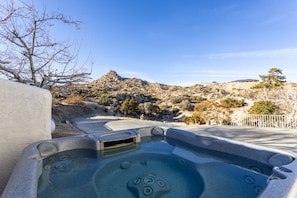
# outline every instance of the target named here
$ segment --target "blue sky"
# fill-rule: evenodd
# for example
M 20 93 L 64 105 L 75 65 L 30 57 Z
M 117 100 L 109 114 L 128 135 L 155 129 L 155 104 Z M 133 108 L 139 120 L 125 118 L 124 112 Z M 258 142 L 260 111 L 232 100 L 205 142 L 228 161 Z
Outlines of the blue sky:
M 114 70 L 124 77 L 135 77 L 152 82 L 185 86 L 214 81 L 223 82 L 249 78 L 258 79 L 260 74 L 266 74 L 271 67 L 281 68 L 288 81 L 297 82 L 297 0 L 291 0 L 95 0 L 75 0 L 43 0 L 49 12 L 59 10 L 72 18 L 82 21 L 80 31 L 74 34 L 81 46 L 80 55 L 80 62 L 85 61 L 90 53 L 95 61 L 92 75 L 93 79 L 99 78 L 110 70 Z M 57 35 L 65 35 L 70 34 L 64 29 L 59 29 Z

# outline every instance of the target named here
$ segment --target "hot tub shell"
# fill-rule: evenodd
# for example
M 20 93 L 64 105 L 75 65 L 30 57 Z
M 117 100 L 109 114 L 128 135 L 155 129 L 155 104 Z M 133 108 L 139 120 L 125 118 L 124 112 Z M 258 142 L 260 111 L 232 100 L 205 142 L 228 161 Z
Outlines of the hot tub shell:
M 239 156 L 265 164 L 273 168 L 268 185 L 260 195 L 261 198 L 292 198 L 297 197 L 297 165 L 295 153 L 278 150 L 255 145 L 212 136 L 203 135 L 187 131 L 171 128 L 150 127 L 150 128 L 135 129 L 101 134 L 92 134 L 55 139 L 33 143 L 25 149 L 1 197 L 6 198 L 31 197 L 37 197 L 37 192 L 39 178 L 42 173 L 43 165 L 43 159 L 60 152 L 76 149 L 87 149 L 106 152 L 110 148 L 118 147 L 125 144 L 135 143 L 135 145 L 140 142 L 142 138 L 151 138 L 166 137 L 178 140 L 203 149 L 227 153 L 232 155 Z

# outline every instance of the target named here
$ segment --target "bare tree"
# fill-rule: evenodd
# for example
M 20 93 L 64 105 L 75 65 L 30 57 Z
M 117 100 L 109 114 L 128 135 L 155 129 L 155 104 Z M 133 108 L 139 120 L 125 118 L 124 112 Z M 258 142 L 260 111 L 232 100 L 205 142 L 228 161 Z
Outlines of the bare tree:
M 0 6 L 0 25 L 2 24 L 9 19 L 11 15 L 15 12 L 14 5 L 15 4 L 11 1 L 7 1 L 9 2 L 4 2 L 3 5 L 1 3 Z M 4 3 L 5 3 L 6 3 L 5 6 Z
M 5 1 L 7 2 L 2 2 L 0 5 L 0 25 L 4 24 L 12 15 L 15 12 L 14 5 L 13 1 Z M 3 57 L 0 57 L 0 68 L 2 64 L 7 64 L 10 63 L 1 59 Z M 1 48 L 1 44 L 0 46 Z
M 58 84 L 70 84 L 78 82 L 83 82 L 91 74 L 87 72 L 83 64 L 81 67 L 77 63 L 79 49 L 74 42 L 70 43 L 63 41 L 58 41 L 53 38 L 53 27 L 59 23 L 67 26 L 74 26 L 77 30 L 80 22 L 68 18 L 61 13 L 48 14 L 44 8 L 40 13 L 33 4 L 29 5 L 24 3 L 15 9 L 12 1 L 1 7 L 0 16 L 1 21 L 0 26 L 0 76 L 13 80 L 43 88 L 48 88 Z

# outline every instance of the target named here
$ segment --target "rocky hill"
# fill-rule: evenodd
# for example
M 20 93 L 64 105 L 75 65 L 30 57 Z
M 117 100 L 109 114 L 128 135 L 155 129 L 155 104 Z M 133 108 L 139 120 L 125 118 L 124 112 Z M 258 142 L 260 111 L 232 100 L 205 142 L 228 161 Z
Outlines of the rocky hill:
M 260 82 L 251 79 L 247 80 L 240 80 L 232 82 L 220 83 L 204 83 L 186 87 L 166 85 L 157 83 L 152 83 L 136 78 L 126 78 L 119 76 L 115 71 L 111 71 L 100 78 L 88 84 L 60 89 L 59 94 L 54 94 L 55 98 L 60 101 L 68 97 L 75 95 L 82 96 L 84 101 L 94 102 L 105 106 L 109 110 L 119 114 L 121 106 L 126 99 L 134 98 L 139 106 L 138 112 L 132 115 L 137 116 L 144 114 L 151 119 L 169 119 L 180 118 L 183 116 L 190 116 L 196 111 L 200 111 L 196 104 L 211 104 L 213 105 L 202 108 L 214 122 L 218 122 L 219 117 L 223 117 L 233 122 L 237 115 L 247 114 L 254 102 L 260 101 L 271 101 L 279 107 L 279 114 L 289 114 L 296 111 L 297 106 L 297 93 L 296 84 L 292 83 L 285 83 L 282 88 L 270 89 L 261 88 L 261 89 L 252 88 Z M 244 106 L 234 108 L 223 106 L 221 102 L 228 99 L 243 101 Z

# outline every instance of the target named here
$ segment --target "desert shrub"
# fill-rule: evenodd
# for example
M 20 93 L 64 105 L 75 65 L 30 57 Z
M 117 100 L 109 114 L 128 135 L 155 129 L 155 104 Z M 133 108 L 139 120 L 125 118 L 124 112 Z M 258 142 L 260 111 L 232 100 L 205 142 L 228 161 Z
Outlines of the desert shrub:
M 178 90 L 178 87 L 176 86 L 172 86 L 174 87 L 170 87 L 169 89 L 172 93 L 173 92 Z
M 199 96 L 191 96 L 191 98 L 190 98 L 192 102 L 198 103 L 206 100 L 206 98 Z
M 107 97 L 109 96 L 105 94 L 103 95 L 102 95 L 98 98 L 97 102 L 100 106 L 101 105 L 107 106 L 111 104 L 111 101 L 109 97 Z
M 201 124 L 205 124 L 205 121 L 202 115 L 201 114 L 196 112 L 196 113 L 193 114 L 191 118 L 192 122 L 194 123 Z
M 189 117 L 183 116 L 182 119 L 183 122 L 188 125 L 192 123 L 191 117 Z
M 138 104 L 135 99 L 135 98 L 128 99 L 128 97 L 122 104 L 120 108 L 120 111 L 125 115 L 136 115 L 138 111 Z
M 170 101 L 174 104 L 180 103 L 182 100 L 181 98 L 177 97 L 173 97 L 173 99 L 172 97 Z
M 221 106 L 227 108 L 236 108 L 244 106 L 244 100 L 239 100 L 231 98 L 228 98 L 221 101 Z
M 64 100 L 62 101 L 68 104 L 76 105 L 80 105 L 83 104 L 83 100 L 82 96 L 78 95 L 73 95 L 68 97 Z
M 180 103 L 185 100 L 190 100 L 190 96 L 186 95 L 183 95 L 181 96 L 172 97 L 171 99 L 171 101 L 173 104 L 177 104 Z
M 159 106 L 160 110 L 160 114 L 161 116 L 164 115 L 162 116 L 167 115 L 172 115 L 171 106 L 170 105 L 162 104 Z
M 194 111 L 202 112 L 205 111 L 215 108 L 217 105 L 213 102 L 209 100 L 205 100 L 207 101 L 203 101 L 201 102 L 196 104 L 194 108 Z
M 153 103 L 149 102 L 147 102 L 139 104 L 139 108 L 138 106 L 140 113 L 150 116 L 158 116 L 161 111 L 160 112 L 160 107 L 157 105 Z
M 205 124 L 205 121 L 202 115 L 200 114 L 202 113 L 196 112 L 190 117 L 183 117 L 183 122 L 187 124 L 193 123 L 194 124 Z
M 212 120 L 217 117 L 218 117 L 220 110 L 221 112 L 221 108 L 216 102 L 209 100 L 207 100 L 196 104 L 194 108 L 194 113 L 198 113 L 199 116 L 203 118 L 204 122 L 208 122 Z
M 146 102 L 145 104 L 144 102 L 144 106 L 145 114 L 150 115 L 159 115 L 157 114 L 161 111 L 160 110 L 159 106 L 155 104 L 150 102 Z
M 193 106 L 189 100 L 184 100 L 179 104 L 181 105 L 179 105 L 181 109 L 185 111 L 185 110 L 190 111 L 194 110 L 193 109 Z
M 255 102 L 253 106 L 250 108 L 249 113 L 252 114 L 272 114 L 277 113 L 278 109 L 279 109 L 278 106 L 276 106 L 273 102 L 269 101 L 258 101 L 260 102 Z
M 180 110 L 178 107 L 174 107 L 172 111 L 173 115 L 177 116 L 176 115 L 180 112 Z

